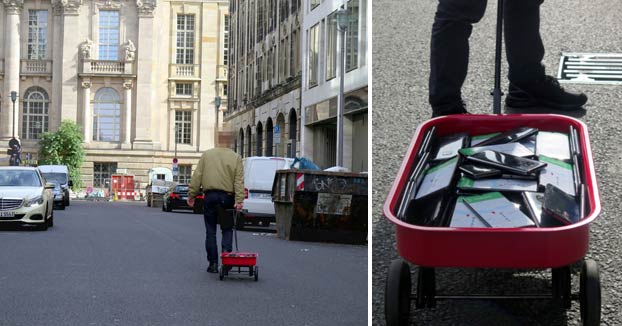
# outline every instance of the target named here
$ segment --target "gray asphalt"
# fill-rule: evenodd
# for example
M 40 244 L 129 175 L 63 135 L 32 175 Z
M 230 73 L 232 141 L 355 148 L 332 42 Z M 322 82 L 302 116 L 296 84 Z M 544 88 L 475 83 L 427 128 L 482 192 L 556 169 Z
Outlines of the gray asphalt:
M 384 325 L 384 291 L 386 272 L 391 260 L 397 258 L 393 226 L 382 217 L 381 209 L 417 125 L 430 117 L 431 111 L 427 103 L 427 80 L 429 72 L 429 44 L 431 27 L 437 2 L 432 0 L 411 1 L 377 0 L 373 2 L 373 139 L 373 261 L 372 266 L 373 290 L 373 325 Z M 590 97 L 585 111 L 574 115 L 588 124 L 603 208 L 599 217 L 591 226 L 590 249 L 587 256 L 598 261 L 601 270 L 602 296 L 602 325 L 622 325 L 622 254 L 622 222 L 619 217 L 622 207 L 622 148 L 621 144 L 622 132 L 622 86 L 566 85 L 567 89 L 584 91 Z M 560 52 L 611 52 L 622 53 L 622 2 L 618 0 L 545 0 L 541 8 L 542 19 L 541 30 L 547 51 L 544 61 L 548 73 L 556 75 Z M 557 310 L 548 302 L 501 303 L 486 301 L 439 303 L 435 309 L 417 310 L 411 320 L 416 325 L 580 325 L 579 302 L 573 302 L 570 311 Z M 520 290 L 528 292 L 547 291 L 551 272 L 535 271 L 444 269 L 437 272 L 438 291 L 469 293 L 488 291 L 503 293 Z M 496 1 L 489 1 L 486 16 L 474 29 L 471 39 L 471 50 L 469 74 L 462 91 L 469 111 L 473 113 L 492 113 L 492 99 L 489 93 L 493 85 L 494 38 Z M 578 290 L 578 272 L 573 270 L 573 289 Z M 505 64 L 502 71 L 505 76 L 507 70 Z M 504 77 L 503 88 L 508 90 Z
M 55 226 L 44 232 L 21 228 L 0 229 L 0 325 L 47 325 L 222 325 L 362 325 L 367 323 L 367 246 L 357 246 L 284 241 L 276 238 L 274 234 L 252 231 L 238 232 L 240 249 L 259 253 L 258 263 L 260 270 L 258 283 L 246 276 L 220 281 L 217 274 L 206 274 L 203 221 L 201 216 L 183 212 L 165 213 L 158 209 L 146 207 L 144 203 L 123 203 L 74 201 L 66 211 L 55 211 Z

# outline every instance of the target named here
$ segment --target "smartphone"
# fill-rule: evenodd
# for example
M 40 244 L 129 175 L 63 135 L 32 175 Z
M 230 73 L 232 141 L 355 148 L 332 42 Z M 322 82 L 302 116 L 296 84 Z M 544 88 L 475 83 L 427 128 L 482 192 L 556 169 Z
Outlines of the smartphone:
M 535 172 L 545 167 L 547 164 L 539 161 L 515 156 L 494 151 L 488 150 L 465 157 L 467 158 L 465 160 L 479 163 L 513 173 L 523 175 L 531 175 Z
M 458 155 L 458 151 L 466 146 L 469 142 L 469 138 L 468 134 L 464 133 L 457 134 L 440 138 L 437 144 L 433 153 L 429 158 L 434 161 L 446 160 L 454 157 Z
M 430 148 L 431 141 L 434 136 L 436 129 L 434 125 L 425 135 L 421 145 L 418 152 L 417 157 L 420 158 L 424 155 L 422 154 L 429 152 Z
M 482 146 L 500 144 L 520 141 L 525 138 L 532 136 L 538 132 L 538 128 L 524 127 L 519 128 L 510 130 L 488 139 L 478 144 L 478 146 Z
M 466 176 L 476 180 L 489 177 L 495 177 L 501 175 L 502 171 L 494 168 L 488 167 L 484 167 L 470 164 L 466 164 L 459 167 L 459 168 Z
M 547 184 L 544 193 L 544 201 L 542 206 L 543 210 L 549 213 L 558 220 L 567 225 L 577 223 L 581 218 L 581 208 L 575 197 L 568 194 L 552 184 Z

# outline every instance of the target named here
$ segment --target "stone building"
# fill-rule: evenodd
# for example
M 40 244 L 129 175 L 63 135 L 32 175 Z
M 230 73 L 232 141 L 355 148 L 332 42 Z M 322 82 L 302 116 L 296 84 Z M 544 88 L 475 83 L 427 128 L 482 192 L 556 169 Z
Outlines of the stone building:
M 347 10 L 348 22 L 345 36 L 344 69 L 344 95 L 345 99 L 344 116 L 343 165 L 354 172 L 368 171 L 368 71 L 370 67 L 367 24 L 368 14 L 368 0 L 303 0 L 304 15 L 302 49 L 304 56 L 302 73 L 301 106 L 303 113 L 301 118 L 303 155 L 313 159 L 315 163 L 324 168 L 334 166 L 336 162 L 336 152 L 337 134 L 336 130 L 339 87 L 340 48 L 339 33 L 336 20 L 336 11 L 344 6 Z
M 301 0 L 230 0 L 231 30 L 228 95 L 229 103 L 224 119 L 236 134 L 235 150 L 244 156 L 285 156 L 292 157 L 300 152 L 300 99 L 301 65 L 300 47 L 301 33 Z
M 75 121 L 83 127 L 86 158 L 82 171 L 85 186 L 108 187 L 110 175 L 118 170 L 131 174 L 144 186 L 148 169 L 157 166 L 170 167 L 176 151 L 180 167 L 180 181 L 187 181 L 202 151 L 213 147 L 218 114 L 215 104 L 216 95 L 223 99 L 221 110 L 226 106 L 228 1 L 192 0 L 177 1 L 143 0 L 3 0 L 0 10 L 0 138 L 3 142 L 11 137 L 14 124 L 23 149 L 22 158 L 36 158 L 40 136 L 47 131 L 55 131 L 64 119 Z M 15 116 L 12 109 L 11 91 L 18 92 Z

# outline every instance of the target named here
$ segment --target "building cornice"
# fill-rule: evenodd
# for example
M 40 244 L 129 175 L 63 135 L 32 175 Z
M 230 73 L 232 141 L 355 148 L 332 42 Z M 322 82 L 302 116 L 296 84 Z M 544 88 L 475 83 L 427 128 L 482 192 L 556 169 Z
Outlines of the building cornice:
M 9 14 L 20 14 L 24 4 L 24 0 L 2 0 L 3 2 L 4 7 L 8 15 Z
M 145 17 L 143 18 L 153 17 L 153 13 L 157 5 L 156 0 L 136 0 L 136 5 L 138 9 L 138 13 L 139 17 Z
M 82 0 L 52 0 L 52 6 L 54 9 L 54 13 L 57 14 L 63 13 L 65 15 L 78 15 L 81 6 L 83 2 Z

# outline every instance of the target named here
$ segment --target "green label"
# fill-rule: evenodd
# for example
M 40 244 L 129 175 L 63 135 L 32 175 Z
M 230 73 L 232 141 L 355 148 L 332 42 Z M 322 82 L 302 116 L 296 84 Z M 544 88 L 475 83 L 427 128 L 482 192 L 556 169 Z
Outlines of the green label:
M 485 194 L 466 197 L 463 199 L 468 203 L 475 203 L 490 200 L 504 198 L 504 196 L 499 192 L 491 192 L 489 193 L 485 193 Z
M 566 169 L 571 170 L 573 169 L 571 164 L 542 155 L 539 156 L 539 161 L 551 164 L 553 164 Z
M 452 159 L 439 165 L 428 169 L 425 173 L 426 175 L 432 173 L 433 173 L 439 170 L 452 164 L 456 164 L 458 160 L 458 157 L 456 157 Z
M 475 150 L 472 148 L 462 148 L 464 149 L 460 149 L 459 152 L 461 154 L 464 156 L 469 156 L 475 154 Z
M 479 140 L 491 138 L 495 136 L 500 134 L 500 132 L 496 132 L 496 133 L 487 134 L 475 136 L 472 137 L 472 140 Z
M 459 181 L 457 186 L 460 188 L 469 188 L 473 187 L 474 184 L 474 180 L 467 177 L 462 177 Z

